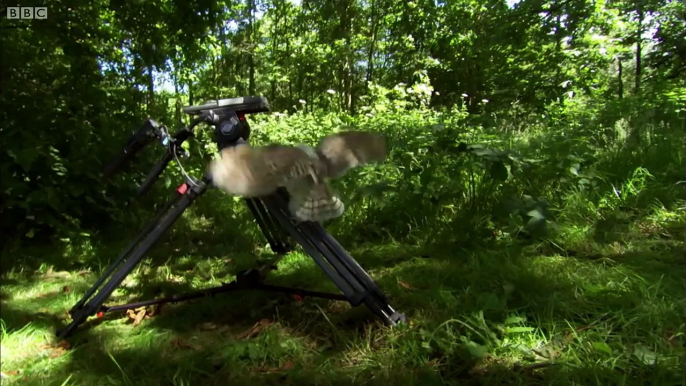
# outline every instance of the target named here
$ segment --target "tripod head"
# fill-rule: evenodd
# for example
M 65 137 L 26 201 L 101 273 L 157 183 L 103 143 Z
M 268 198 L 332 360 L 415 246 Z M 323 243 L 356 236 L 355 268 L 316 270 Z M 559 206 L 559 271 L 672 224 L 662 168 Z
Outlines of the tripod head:
M 179 157 L 188 158 L 189 154 L 180 145 L 193 135 L 193 130 L 198 124 L 203 123 L 214 126 L 215 130 L 214 138 L 219 150 L 229 146 L 233 146 L 242 141 L 248 141 L 250 134 L 250 128 L 245 115 L 269 111 L 268 100 L 264 97 L 240 97 L 209 101 L 202 105 L 184 107 L 183 112 L 195 117 L 188 127 L 181 128 L 171 136 L 166 126 L 161 125 L 151 118 L 147 119 L 138 130 L 131 135 L 124 147 L 103 169 L 103 175 L 108 178 L 117 173 L 144 148 L 153 141 L 159 141 L 166 149 L 164 156 L 155 164 L 138 190 L 137 195 L 141 196 L 146 194 L 162 173 L 173 158 L 180 164 Z

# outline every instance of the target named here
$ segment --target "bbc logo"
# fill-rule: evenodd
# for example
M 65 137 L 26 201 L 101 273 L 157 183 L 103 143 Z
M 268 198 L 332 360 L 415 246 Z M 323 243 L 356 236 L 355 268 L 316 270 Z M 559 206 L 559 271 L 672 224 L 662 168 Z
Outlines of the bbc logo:
M 48 15 L 48 7 L 7 7 L 7 19 L 47 19 Z

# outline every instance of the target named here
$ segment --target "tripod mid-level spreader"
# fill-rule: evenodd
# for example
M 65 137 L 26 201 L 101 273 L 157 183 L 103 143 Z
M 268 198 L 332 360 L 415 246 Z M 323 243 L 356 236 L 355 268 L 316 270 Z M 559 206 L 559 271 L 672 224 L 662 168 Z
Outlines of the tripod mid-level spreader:
M 155 244 L 194 201 L 205 193 L 212 183 L 208 175 L 199 180 L 185 175 L 186 181 L 177 188 L 175 195 L 118 257 L 69 312 L 73 321 L 57 332 L 59 338 L 67 337 L 88 318 L 95 315 L 102 317 L 105 312 L 119 311 L 156 304 L 182 301 L 242 289 L 256 289 L 281 292 L 290 294 L 348 301 L 353 307 L 364 304 L 386 324 L 393 325 L 405 321 L 405 316 L 391 308 L 386 297 L 367 273 L 359 265 L 319 223 L 309 222 L 294 223 L 288 209 L 288 192 L 282 189 L 269 196 L 244 200 L 274 252 L 281 257 L 292 249 L 287 240 L 288 236 L 299 243 L 343 294 L 330 294 L 264 284 L 262 270 L 252 269 L 238 274 L 236 281 L 217 287 L 165 298 L 116 306 L 102 305 Z M 148 118 L 142 127 L 130 137 L 124 149 L 102 171 L 106 177 L 111 176 L 148 144 L 154 141 L 160 141 L 167 151 L 153 168 L 138 191 L 139 196 L 145 194 L 170 162 L 184 154 L 181 144 L 193 135 L 193 129 L 200 123 L 214 125 L 215 137 L 219 150 L 249 140 L 250 128 L 245 116 L 249 114 L 270 111 L 265 97 L 242 97 L 215 101 L 203 105 L 185 107 L 183 111 L 195 117 L 189 126 L 181 129 L 173 135 L 169 135 L 167 128 Z

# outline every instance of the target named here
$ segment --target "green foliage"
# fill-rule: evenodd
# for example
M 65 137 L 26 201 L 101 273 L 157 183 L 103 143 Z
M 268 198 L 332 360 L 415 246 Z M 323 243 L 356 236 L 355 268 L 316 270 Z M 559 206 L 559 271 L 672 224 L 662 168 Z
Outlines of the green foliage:
M 307 383 L 405 384 L 414 377 L 418 384 L 678 384 L 683 362 L 683 255 L 686 87 L 684 2 L 672 1 L 506 2 L 354 0 L 152 1 L 94 1 L 49 9 L 49 20 L 3 20 L 0 108 L 0 199 L 3 285 L 2 346 L 3 382 L 82 384 L 146 382 L 150 384 Z M 181 164 L 172 163 L 146 197 L 135 198 L 136 189 L 163 150 L 154 143 L 127 169 L 106 182 L 99 173 L 147 116 L 175 130 L 188 121 L 180 107 L 240 95 L 265 95 L 273 111 L 249 116 L 253 145 L 315 143 L 323 136 L 346 128 L 379 132 L 387 137 L 389 156 L 383 164 L 354 170 L 332 184 L 346 205 L 345 215 L 327 225 L 414 323 L 386 331 L 342 326 L 335 306 L 302 306 L 233 297 L 169 311 L 170 315 L 143 321 L 145 330 L 130 330 L 123 320 L 107 322 L 70 355 L 54 358 L 44 347 L 60 317 L 96 279 L 88 271 L 101 272 L 188 175 L 201 176 L 216 150 L 210 130 L 200 129 L 186 145 L 191 157 Z M 194 204 L 115 295 L 130 298 L 223 282 L 269 253 L 263 237 L 242 201 L 212 189 Z M 295 252 L 274 272 L 277 284 L 332 288 L 308 257 Z M 229 338 L 224 327 L 196 333 L 200 325 L 228 323 L 233 322 L 274 316 L 274 324 L 253 341 Z
M 128 173 L 103 182 L 99 171 L 147 115 L 175 128 L 184 122 L 180 107 L 207 99 L 250 94 L 267 95 L 275 113 L 254 117 L 254 142 L 313 142 L 323 135 L 345 127 L 379 131 L 388 135 L 391 153 L 387 165 L 356 172 L 336 186 L 351 203 L 348 216 L 332 226 L 341 231 L 359 229 L 376 236 L 474 240 L 494 233 L 498 216 L 493 212 L 498 205 L 530 196 L 560 209 L 560 191 L 580 189 L 594 204 L 610 186 L 621 185 L 638 166 L 655 176 L 654 184 L 675 176 L 676 168 L 665 169 L 666 154 L 672 154 L 669 164 L 684 158 L 675 138 L 686 100 L 682 51 L 675 45 L 683 35 L 683 5 L 673 2 L 572 4 L 567 2 L 486 7 L 476 1 L 451 3 L 375 1 L 308 2 L 298 5 L 285 0 L 181 3 L 164 1 L 127 5 L 101 2 L 51 11 L 51 18 L 30 28 L 9 28 L 3 33 L 2 90 L 2 232 L 5 237 L 35 240 L 102 232 L 106 224 L 137 224 L 183 175 L 174 164 L 146 199 L 135 202 L 132 195 L 157 155 L 150 149 Z M 199 174 L 214 151 L 209 133 L 199 133 L 198 142 L 190 145 L 192 157 L 184 171 Z M 174 91 L 160 88 L 160 74 L 169 77 Z

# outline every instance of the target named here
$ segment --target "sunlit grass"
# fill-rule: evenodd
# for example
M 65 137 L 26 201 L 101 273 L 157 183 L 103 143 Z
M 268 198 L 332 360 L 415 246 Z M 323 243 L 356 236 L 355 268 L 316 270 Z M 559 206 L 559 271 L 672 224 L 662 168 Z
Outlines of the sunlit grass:
M 59 271 L 52 266 L 61 250 L 30 252 L 44 261 L 36 271 L 15 268 L 2 276 L 2 383 L 28 385 L 66 385 L 235 384 L 495 384 L 561 385 L 596 384 L 678 384 L 684 363 L 684 333 L 683 242 L 674 231 L 684 223 L 680 204 L 671 209 L 655 205 L 626 225 L 580 221 L 562 223 L 554 239 L 491 248 L 465 250 L 459 246 L 416 247 L 401 243 L 361 244 L 350 251 L 378 282 L 395 308 L 408 314 L 411 324 L 393 328 L 382 327 L 362 309 L 351 310 L 344 302 L 309 300 L 301 304 L 281 295 L 243 291 L 166 306 L 134 327 L 124 312 L 82 329 L 66 344 L 55 339 L 55 330 L 66 322 L 66 312 L 95 280 L 99 273 L 82 270 Z M 234 279 L 238 271 L 256 266 L 275 257 L 264 247 L 237 251 L 214 245 L 215 236 L 200 237 L 164 242 L 155 253 L 156 260 L 145 259 L 106 303 L 110 305 L 214 286 Z M 269 283 L 336 293 L 336 289 L 308 256 L 297 250 L 280 261 L 278 270 L 270 272 Z M 95 248 L 74 246 L 68 259 L 95 258 Z M 202 220 L 192 223 L 202 235 L 212 223 Z M 253 334 L 247 334 L 263 319 L 268 321 Z M 594 239 L 601 228 L 602 238 Z

